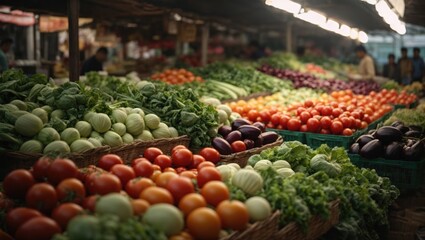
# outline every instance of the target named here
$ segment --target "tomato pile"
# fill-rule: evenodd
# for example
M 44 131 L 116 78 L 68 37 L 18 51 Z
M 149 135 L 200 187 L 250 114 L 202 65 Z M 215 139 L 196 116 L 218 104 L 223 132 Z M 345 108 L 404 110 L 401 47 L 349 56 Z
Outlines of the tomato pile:
M 214 148 L 203 148 L 198 155 L 193 153 L 184 146 L 179 145 L 173 148 L 171 156 L 165 155 L 157 148 L 147 148 L 142 157 L 134 159 L 130 165 L 125 165 L 123 161 L 118 155 L 108 154 L 101 157 L 96 166 L 92 165 L 80 169 L 69 159 L 58 159 L 52 160 L 46 157 L 40 158 L 33 166 L 31 170 L 18 169 L 11 172 L 5 177 L 3 184 L 4 194 L 1 195 L 1 205 L 5 208 L 7 215 L 5 220 L 8 233 L 18 240 L 25 239 L 49 239 L 54 235 L 66 230 L 70 220 L 86 211 L 93 212 L 99 210 L 96 205 L 101 197 L 113 193 L 120 193 L 130 199 L 133 210 L 135 216 L 144 214 L 151 206 L 158 204 L 168 204 L 176 206 L 185 216 L 187 231 L 179 234 L 180 237 L 191 236 L 197 239 L 217 239 L 221 229 L 243 230 L 247 226 L 249 219 L 248 210 L 244 203 L 237 201 L 230 201 L 229 189 L 221 180 L 221 176 L 214 164 L 221 160 L 219 154 Z M 114 208 L 113 204 L 106 208 Z
M 392 104 L 403 105 L 407 106 L 413 103 L 417 100 L 417 95 L 416 95 L 412 93 L 408 93 L 404 90 L 400 92 L 395 91 L 394 89 L 390 90 L 384 89 L 377 93 L 375 92 L 371 92 L 370 95 L 377 99 L 379 102 Z
M 161 73 L 157 73 L 152 75 L 151 78 L 154 80 L 165 82 L 169 84 L 181 84 L 193 82 L 201 82 L 205 81 L 200 76 L 196 76 L 191 72 L 187 70 L 183 69 L 168 69 L 170 70 L 166 70 Z

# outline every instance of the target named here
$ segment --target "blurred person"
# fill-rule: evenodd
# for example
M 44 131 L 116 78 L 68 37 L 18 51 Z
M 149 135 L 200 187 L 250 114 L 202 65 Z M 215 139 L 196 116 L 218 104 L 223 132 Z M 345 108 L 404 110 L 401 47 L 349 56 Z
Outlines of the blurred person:
M 106 47 L 100 47 L 93 56 L 88 59 L 83 63 L 81 71 L 81 75 L 83 75 L 88 72 L 95 71 L 102 71 L 103 69 L 103 63 L 107 61 L 108 51 Z
M 412 79 L 412 61 L 409 57 L 408 59 L 408 53 L 407 48 L 403 47 L 402 49 L 401 47 L 401 57 L 398 61 L 398 68 L 399 70 L 401 83 L 404 85 L 407 85 L 411 83 Z
M 247 49 L 248 53 L 248 58 L 253 59 L 251 60 L 256 60 L 261 58 L 265 56 L 264 48 L 260 46 L 259 42 L 257 41 L 251 41 L 249 44 Z
M 397 80 L 398 80 L 398 73 L 397 64 L 395 61 L 395 55 L 393 54 L 389 54 L 388 57 L 388 63 L 385 64 L 383 70 L 383 76 L 390 79 Z
M 360 45 L 355 48 L 355 52 L 357 57 L 360 61 L 358 67 L 358 71 L 361 76 L 362 79 L 367 80 L 373 80 L 376 74 L 375 69 L 375 65 L 373 60 L 371 56 L 368 55 L 366 49 L 363 45 Z
M 8 58 L 6 54 L 10 51 L 13 43 L 13 40 L 10 38 L 4 38 L 0 43 L 0 72 L 2 72 L 8 69 L 9 67 L 9 62 Z
M 425 65 L 424 61 L 422 57 L 420 57 L 420 49 L 416 47 L 413 50 L 412 66 L 413 66 L 412 80 L 415 82 L 415 81 L 422 82 L 422 81 L 425 76 Z

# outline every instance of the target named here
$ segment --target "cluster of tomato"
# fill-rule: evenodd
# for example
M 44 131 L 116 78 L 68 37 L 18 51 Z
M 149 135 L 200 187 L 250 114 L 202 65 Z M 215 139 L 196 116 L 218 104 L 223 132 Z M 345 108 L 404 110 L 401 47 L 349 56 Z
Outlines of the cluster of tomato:
M 193 82 L 201 82 L 205 81 L 200 76 L 196 76 L 191 72 L 187 70 L 183 69 L 168 69 L 170 70 L 166 70 L 161 73 L 157 73 L 152 75 L 151 78 L 154 80 L 165 82 L 169 84 L 181 84 Z
M 382 103 L 387 103 L 399 105 L 403 105 L 408 106 L 416 101 L 417 101 L 417 95 L 413 94 L 414 93 L 409 93 L 404 90 L 400 92 L 395 91 L 394 89 L 390 90 L 384 89 L 377 93 L 371 91 L 370 95 L 375 97 L 376 99 Z
M 189 232 L 198 239 L 209 239 L 213 236 L 217 237 L 222 228 L 241 230 L 247 225 L 249 219 L 248 211 L 243 203 L 236 201 L 228 201 L 230 196 L 228 188 L 221 180 L 221 176 L 214 164 L 221 160 L 219 154 L 214 148 L 203 148 L 198 155 L 193 153 L 184 146 L 178 145 L 172 151 L 171 156 L 164 155 L 159 148 L 149 148 L 145 150 L 142 157 L 133 160 L 130 165 L 125 165 L 122 159 L 114 154 L 108 154 L 101 157 L 96 166 L 92 165 L 80 169 L 69 159 L 58 159 L 52 160 L 46 157 L 39 159 L 33 166 L 31 170 L 18 169 L 11 172 L 6 176 L 3 182 L 4 195 L 2 192 L 0 204 L 7 211 L 6 224 L 8 233 L 16 239 L 49 239 L 55 234 L 63 231 L 71 219 L 86 210 L 94 213 L 97 199 L 103 195 L 116 192 L 129 197 L 134 211 L 134 215 L 142 215 L 152 205 L 160 203 L 172 204 L 178 207 L 186 217 L 186 225 Z M 16 202 L 24 202 L 23 207 L 13 208 Z M 183 232 L 181 236 L 187 236 L 188 232 Z M 213 206 L 215 210 L 206 207 Z

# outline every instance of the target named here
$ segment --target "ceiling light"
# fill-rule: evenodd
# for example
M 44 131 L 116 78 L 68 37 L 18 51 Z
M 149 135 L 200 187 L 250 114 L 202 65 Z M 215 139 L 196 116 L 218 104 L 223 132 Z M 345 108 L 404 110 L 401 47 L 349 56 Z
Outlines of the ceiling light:
M 294 14 L 298 13 L 301 9 L 301 5 L 297 3 L 290 0 L 266 0 L 265 4 L 288 12 Z
M 362 31 L 361 30 L 358 34 L 358 38 L 361 43 L 367 43 L 368 41 L 368 37 L 366 33 Z

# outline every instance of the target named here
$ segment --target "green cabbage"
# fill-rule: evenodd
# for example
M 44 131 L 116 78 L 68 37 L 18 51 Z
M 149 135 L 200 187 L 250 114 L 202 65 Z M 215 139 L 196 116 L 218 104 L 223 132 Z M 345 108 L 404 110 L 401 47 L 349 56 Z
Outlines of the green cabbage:
M 164 123 L 160 123 L 158 128 L 152 131 L 152 135 L 153 135 L 155 139 L 166 138 L 170 138 L 171 136 L 168 126 Z
M 9 103 L 12 104 L 19 108 L 19 110 L 27 111 L 25 110 L 27 110 L 27 106 L 26 103 L 20 100 L 14 100 Z
M 38 133 L 37 138 L 39 141 L 45 145 L 57 140 L 60 140 L 60 136 L 56 129 L 49 127 L 45 127 L 47 128 L 40 129 L 42 130 Z
M 90 123 L 85 121 L 80 121 L 76 123 L 75 127 L 79 132 L 81 137 L 85 137 L 86 138 L 90 136 L 92 131 L 92 127 Z
M 99 139 L 91 137 L 87 139 L 89 140 L 88 141 L 93 144 L 93 146 L 97 148 L 97 147 L 101 147 L 102 145 L 102 143 Z
M 29 141 L 24 142 L 20 147 L 19 151 L 21 152 L 34 153 L 42 153 L 43 149 L 43 145 L 40 141 L 36 140 L 27 140 Z
M 126 143 L 132 143 L 134 140 L 133 136 L 130 134 L 129 133 L 125 133 L 122 137 L 123 142 Z
M 27 113 L 17 118 L 16 122 L 15 123 L 15 130 L 22 135 L 28 137 L 32 137 L 36 135 L 43 127 L 43 123 L 41 119 L 35 115 L 31 113 Z
M 53 110 L 51 106 L 47 105 L 40 107 L 47 112 L 48 114 L 52 114 L 51 113 Z
M 53 152 L 60 153 L 68 153 L 71 151 L 69 145 L 64 141 L 58 140 L 60 141 L 54 141 L 48 144 L 44 149 L 43 153 L 45 154 Z
M 141 133 L 143 134 L 138 135 L 136 138 L 136 140 L 149 141 L 154 140 L 154 138 L 152 134 L 149 130 L 145 130 Z
M 112 131 L 109 131 L 104 134 L 104 136 L 105 144 L 110 146 L 113 147 L 119 146 L 123 145 L 123 141 L 121 137 L 116 133 Z
M 54 117 L 61 119 L 64 119 L 65 117 L 65 112 L 63 110 L 57 109 L 53 111 L 52 111 L 50 115 L 51 118 L 55 118 Z
M 112 125 L 112 127 L 113 131 L 120 135 L 120 136 L 124 136 L 122 135 L 126 134 L 126 125 L 123 125 L 125 124 L 118 122 L 120 123 L 116 123 Z
M 90 118 L 90 122 L 94 130 L 100 133 L 104 133 L 110 130 L 112 125 L 111 120 L 108 115 L 107 115 L 103 113 L 97 113 Z
M 84 152 L 94 148 L 96 147 L 90 142 L 91 141 L 85 140 L 80 139 L 75 141 L 70 145 L 71 152 Z
M 62 140 L 66 142 L 68 144 L 70 144 L 75 141 L 79 139 L 80 139 L 80 135 L 79 131 L 75 128 L 67 128 L 63 131 L 62 131 L 60 135 L 61 139 Z
M 175 138 L 173 137 L 178 137 L 179 135 L 177 129 L 174 128 L 174 127 L 170 127 L 168 128 L 171 136 L 171 137 Z
M 112 120 L 117 123 L 125 123 L 127 116 L 127 112 L 126 114 L 125 110 L 116 109 L 112 111 Z
M 126 120 L 126 124 L 125 124 L 127 128 L 127 132 L 135 136 L 136 136 L 142 133 L 145 127 L 145 124 L 143 118 L 137 113 L 133 113 L 129 114 Z
M 90 122 L 91 118 L 97 113 L 94 112 L 87 112 L 84 116 L 84 118 L 83 116 L 84 121 Z
M 145 123 L 148 128 L 152 130 L 156 129 L 158 128 L 160 123 L 160 119 L 157 115 L 153 114 L 147 114 L 144 118 Z
M 38 117 L 42 120 L 43 124 L 48 122 L 48 114 L 44 109 L 40 108 L 35 108 L 32 112 L 32 114 L 36 115 Z
M 142 109 L 138 108 L 134 108 L 130 110 L 129 113 L 129 114 L 136 113 L 140 115 L 142 117 L 146 116 L 145 115 L 144 111 Z

